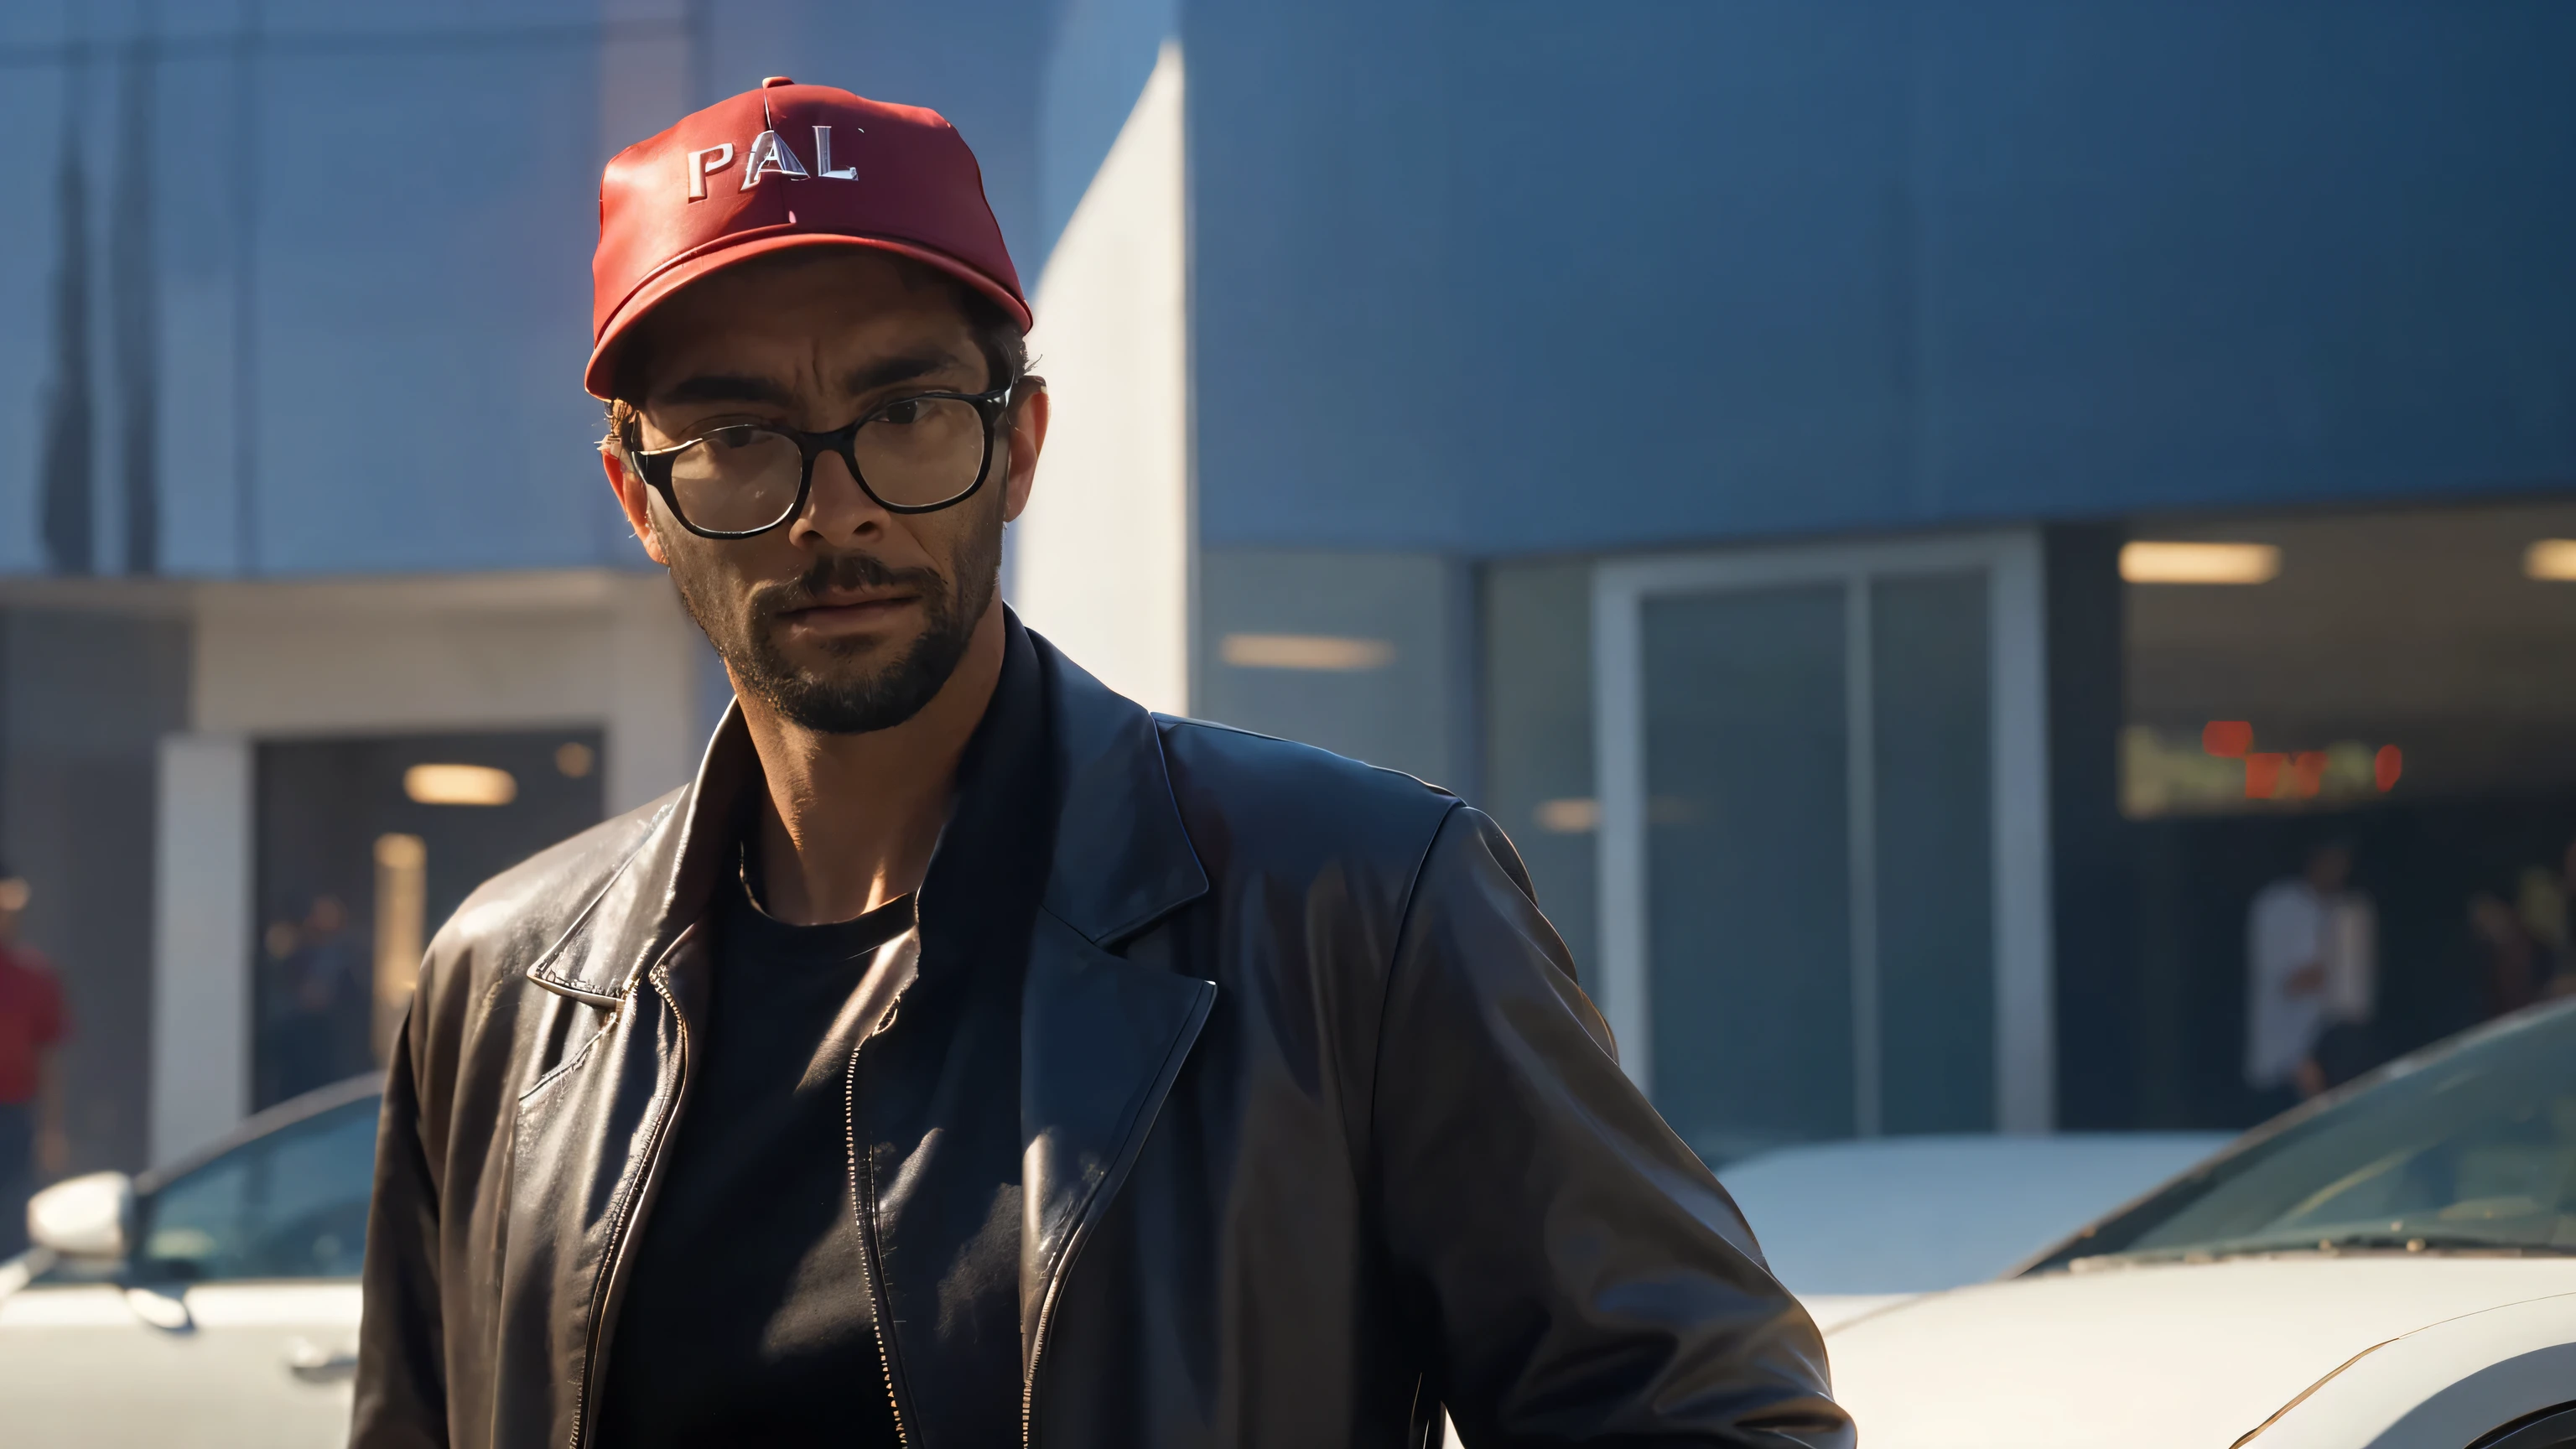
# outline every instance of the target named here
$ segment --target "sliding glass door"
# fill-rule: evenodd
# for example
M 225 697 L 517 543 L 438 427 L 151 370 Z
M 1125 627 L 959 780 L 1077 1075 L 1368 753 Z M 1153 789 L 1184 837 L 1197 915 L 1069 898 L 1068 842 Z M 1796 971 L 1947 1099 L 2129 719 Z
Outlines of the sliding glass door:
M 1893 1132 L 2032 1130 L 2048 1125 L 2047 938 L 2037 549 L 2026 537 L 2004 537 L 1645 560 L 1600 565 L 1593 600 L 1602 1000 L 1631 1071 L 1693 1148 L 1715 1163 L 1784 1143 Z

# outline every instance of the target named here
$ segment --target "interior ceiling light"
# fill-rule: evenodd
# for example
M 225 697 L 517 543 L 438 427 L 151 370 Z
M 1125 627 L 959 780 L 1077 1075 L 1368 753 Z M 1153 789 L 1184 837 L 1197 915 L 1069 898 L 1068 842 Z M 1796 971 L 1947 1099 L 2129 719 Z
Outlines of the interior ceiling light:
M 2123 545 L 2120 557 L 2121 578 L 2132 584 L 2253 585 L 2269 582 L 2279 574 L 2282 552 L 2276 545 L 2238 542 L 2134 541 Z
M 1534 812 L 1541 828 L 1552 833 L 1569 834 L 1588 833 L 1599 828 L 1600 810 L 1597 799 L 1588 797 L 1570 797 L 1543 801 Z
M 2526 576 L 2534 580 L 2553 581 L 2576 581 L 2576 539 L 2551 538 L 2534 541 L 2525 551 L 2523 565 Z
M 1225 664 L 1246 668 L 1338 672 L 1368 671 L 1385 667 L 1394 658 L 1394 646 L 1386 640 L 1320 635 L 1234 633 L 1222 637 L 1219 654 Z
M 518 790 L 515 779 L 507 770 L 470 764 L 436 763 L 411 766 L 403 773 L 405 795 L 414 802 L 435 805 L 498 806 L 512 803 Z

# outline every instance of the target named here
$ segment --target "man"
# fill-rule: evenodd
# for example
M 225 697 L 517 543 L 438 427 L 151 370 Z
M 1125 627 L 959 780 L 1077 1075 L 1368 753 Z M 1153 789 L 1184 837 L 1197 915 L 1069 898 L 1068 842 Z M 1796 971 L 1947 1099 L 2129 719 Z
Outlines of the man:
M 2285 1110 L 2367 1069 L 2369 1052 L 2364 1032 L 2373 1012 L 2375 992 L 2375 922 L 2367 898 L 2346 889 L 2354 857 L 2350 844 L 2332 839 L 2311 850 L 2302 875 L 2274 882 L 2255 897 L 2248 918 L 2248 1022 L 2245 1078 L 2264 1117 Z
M 69 1159 L 58 1048 L 69 1027 L 57 978 L 43 956 L 18 941 L 21 919 L 32 895 L 27 880 L 0 869 L 0 1258 L 24 1250 L 27 1201 L 40 1181 L 66 1172 Z
M 1033 489 L 1050 404 L 1025 362 L 1026 307 L 965 143 L 937 115 L 774 79 L 619 155 L 604 178 L 590 391 L 613 400 L 605 467 L 629 520 L 723 658 L 739 697 L 686 790 L 553 849 L 482 887 L 437 937 L 390 1069 L 367 1261 L 357 1445 L 1420 1445 L 1445 1404 L 1470 1444 L 1848 1445 L 1815 1328 L 1770 1275 L 1725 1193 L 1629 1085 L 1501 833 L 1446 793 L 1303 747 L 1145 713 L 1022 628 L 996 598 L 1001 531 Z

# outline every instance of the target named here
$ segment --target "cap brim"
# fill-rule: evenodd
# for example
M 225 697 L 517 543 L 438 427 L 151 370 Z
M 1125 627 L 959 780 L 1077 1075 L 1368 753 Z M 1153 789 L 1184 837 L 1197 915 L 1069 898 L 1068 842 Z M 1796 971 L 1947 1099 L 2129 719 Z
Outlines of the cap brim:
M 1026 333 L 1033 321 L 1026 303 L 977 270 L 941 252 L 909 242 L 883 237 L 804 231 L 739 239 L 680 260 L 655 273 L 620 305 L 598 338 L 585 371 L 585 390 L 606 402 L 620 340 L 658 305 L 695 282 L 758 257 L 790 249 L 827 246 L 863 249 L 899 256 L 927 265 L 968 285 L 998 304 Z

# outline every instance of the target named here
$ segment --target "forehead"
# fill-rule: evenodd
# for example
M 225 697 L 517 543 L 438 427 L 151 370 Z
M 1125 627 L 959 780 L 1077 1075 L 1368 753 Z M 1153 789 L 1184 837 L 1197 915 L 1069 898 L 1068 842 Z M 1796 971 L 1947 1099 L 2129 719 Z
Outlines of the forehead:
M 880 253 L 834 248 L 781 252 L 717 274 L 670 297 L 636 331 L 628 374 L 640 398 L 648 399 L 672 380 L 714 366 L 775 376 L 812 370 L 825 376 L 885 355 L 951 354 L 961 366 L 981 366 L 971 324 L 954 283 L 923 265 Z

